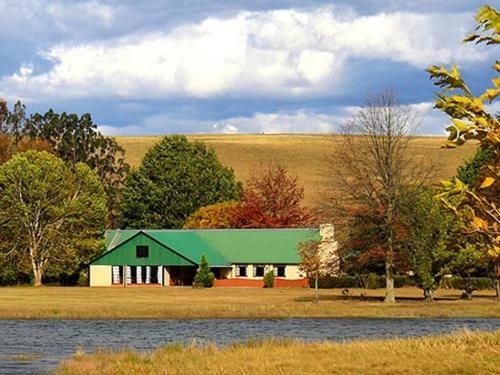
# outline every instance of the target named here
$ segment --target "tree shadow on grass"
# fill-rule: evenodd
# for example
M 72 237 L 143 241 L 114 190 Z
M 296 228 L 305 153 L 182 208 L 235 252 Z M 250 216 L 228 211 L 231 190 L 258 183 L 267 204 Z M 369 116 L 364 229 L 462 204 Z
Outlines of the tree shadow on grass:
M 362 293 L 357 295 L 346 293 L 342 295 L 319 295 L 319 301 L 342 301 L 365 302 L 384 302 L 384 296 L 380 296 L 366 295 Z M 464 300 L 464 298 L 455 294 L 451 295 L 442 295 L 433 297 L 435 302 L 442 301 L 459 301 Z M 425 300 L 423 296 L 396 296 L 396 300 L 399 302 L 424 302 Z M 481 300 L 495 300 L 494 296 L 486 294 L 474 294 L 472 301 L 480 299 Z M 296 302 L 310 302 L 314 301 L 314 296 L 304 296 L 293 299 Z

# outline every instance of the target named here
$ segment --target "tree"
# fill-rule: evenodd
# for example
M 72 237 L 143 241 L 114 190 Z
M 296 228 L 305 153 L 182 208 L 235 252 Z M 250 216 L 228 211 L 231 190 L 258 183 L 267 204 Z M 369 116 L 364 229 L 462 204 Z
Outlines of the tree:
M 22 138 L 23 132 L 27 122 L 26 117 L 26 107 L 19 101 L 16 102 L 12 111 L 12 112 L 8 109 L 6 101 L 0 98 L 0 133 L 6 134 L 12 137 L 15 143 L 16 143 Z
M 10 138 L 11 137 L 6 134 L 4 134 L 0 133 L 0 164 L 2 164 L 6 161 L 11 157 L 13 152 L 12 147 L 12 143 Z
M 319 299 L 319 279 L 321 275 L 322 266 L 322 262 L 321 255 L 319 249 L 319 241 L 309 240 L 311 241 L 304 241 L 299 244 L 298 250 L 301 260 L 299 267 L 300 272 L 304 272 L 309 280 L 314 280 L 314 286 L 315 292 L 314 299 L 314 303 L 318 303 Z
M 266 272 L 263 278 L 264 286 L 264 288 L 272 288 L 274 287 L 275 279 L 275 275 L 273 270 Z
M 343 224 L 344 229 L 341 238 L 341 252 L 342 268 L 345 273 L 360 275 L 371 273 L 376 274 L 385 274 L 385 236 L 384 227 L 385 219 L 382 212 L 378 212 L 373 210 L 359 207 L 355 207 L 346 211 L 347 221 Z M 401 231 L 402 226 L 397 226 L 395 233 L 395 242 L 399 243 L 399 238 L 407 234 Z M 394 255 L 394 264 L 396 268 L 402 269 L 401 258 L 397 252 Z
M 24 152 L 30 150 L 42 151 L 46 151 L 50 153 L 54 153 L 50 145 L 46 142 L 42 140 L 36 139 L 32 140 L 27 138 L 22 138 L 16 143 L 12 137 L 6 134 L 0 133 L 0 165 L 4 163 L 11 158 L 14 154 Z
M 475 287 L 472 277 L 481 269 L 486 267 L 487 265 L 486 253 L 480 249 L 481 245 L 463 241 L 460 241 L 463 243 L 458 244 L 457 248 L 452 257 L 449 263 L 449 268 L 450 272 L 462 278 L 465 295 L 468 300 L 471 300 Z
M 350 209 L 357 208 L 372 212 L 378 218 L 377 241 L 383 250 L 386 285 L 385 302 L 395 303 L 394 280 L 396 249 L 395 238 L 399 221 L 398 215 L 401 205 L 412 197 L 411 190 L 420 186 L 425 182 L 430 174 L 430 169 L 418 169 L 411 160 L 412 156 L 408 148 L 416 123 L 415 115 L 409 107 L 400 105 L 392 91 L 386 91 L 381 94 L 367 96 L 365 103 L 342 128 L 340 144 L 336 142 L 330 165 L 331 195 L 342 199 L 335 199 L 336 204 L 346 212 Z
M 31 139 L 39 139 L 47 142 L 58 156 L 68 163 L 74 165 L 81 162 L 86 164 L 97 173 L 108 196 L 108 227 L 116 226 L 117 210 L 120 200 L 120 192 L 129 169 L 129 165 L 124 161 L 124 150 L 119 146 L 114 138 L 103 136 L 99 131 L 90 114 L 86 113 L 79 117 L 77 114 L 69 114 L 65 112 L 59 114 L 51 110 L 42 115 L 37 113 L 31 116 L 24 127 L 23 135 Z
M 312 221 L 312 216 L 308 210 L 301 205 L 304 195 L 304 189 L 298 183 L 298 178 L 295 176 L 291 176 L 287 168 L 281 165 L 272 165 L 261 173 L 252 175 L 247 181 L 242 194 L 241 204 L 235 212 L 231 225 L 232 227 L 241 228 L 269 228 L 292 227 L 303 227 L 308 225 Z
M 235 182 L 233 169 L 222 166 L 214 151 L 201 142 L 188 142 L 185 136 L 175 135 L 165 137 L 146 154 L 139 168 L 131 172 L 126 182 L 126 186 L 123 192 L 123 201 L 121 207 L 121 226 L 129 228 L 181 228 L 187 218 L 199 208 L 211 204 L 238 199 L 240 188 L 239 184 Z
M 447 129 L 449 133 L 448 141 L 445 146 L 451 148 L 457 147 L 473 140 L 479 141 L 480 149 L 492 151 L 492 156 L 480 169 L 480 179 L 476 184 L 466 183 L 458 177 L 443 182 L 443 191 L 440 195 L 442 202 L 458 216 L 463 224 L 463 235 L 478 234 L 485 238 L 486 245 L 485 250 L 495 263 L 497 297 L 500 298 L 500 120 L 498 116 L 489 113 L 485 104 L 494 102 L 500 93 L 500 77 L 496 76 L 492 79 L 493 87 L 486 89 L 480 96 L 475 96 L 462 78 L 459 70 L 455 65 L 450 69 L 440 66 L 432 66 L 427 70 L 436 85 L 443 89 L 437 96 L 435 107 L 448 115 L 451 119 L 452 123 Z M 484 43 L 488 45 L 494 45 L 500 43 L 500 14 L 494 7 L 484 6 L 479 9 L 475 18 L 477 22 L 476 31 L 465 38 L 464 42 Z M 496 72 L 500 72 L 500 62 L 496 61 L 493 68 Z
M 272 165 L 259 174 L 254 173 L 246 182 L 241 195 L 241 201 L 219 203 L 200 208 L 187 219 L 184 228 L 198 229 L 219 228 L 270 228 L 293 227 L 304 227 L 311 223 L 312 215 L 306 208 L 301 205 L 304 195 L 304 190 L 298 183 L 297 177 L 290 175 L 286 167 L 279 165 Z
M 469 186 L 475 186 L 479 182 L 478 180 L 481 176 L 481 170 L 487 163 L 491 162 L 494 156 L 494 149 L 491 147 L 487 148 L 479 148 L 472 159 L 467 161 L 463 164 L 458 167 L 457 172 L 457 178 L 461 181 Z
M 4 133 L 5 131 L 5 124 L 9 111 L 7 105 L 7 101 L 2 98 L 0 98 L 0 133 Z
M 114 138 L 103 136 L 98 130 L 89 113 L 80 116 L 64 112 L 60 114 L 50 110 L 44 114 L 35 113 L 28 118 L 26 116 L 26 107 L 19 101 L 15 104 L 13 110 L 9 111 L 5 101 L 0 99 L 0 145 L 5 144 L 5 136 L 9 137 L 13 149 L 9 150 L 11 156 L 15 150 L 23 150 L 17 144 L 32 145 L 31 149 L 49 149 L 66 162 L 72 165 L 82 162 L 90 166 L 99 176 L 108 196 L 108 226 L 114 226 L 117 213 L 117 209 L 120 198 L 120 191 L 130 166 L 124 161 L 124 150 L 119 146 Z M 5 152 L 0 151 L 0 159 L 6 159 Z M 48 144 L 48 148 L 33 147 L 42 144 Z
M 215 279 L 214 273 L 210 271 L 209 264 L 207 258 L 203 254 L 200 261 L 200 265 L 194 278 L 194 283 L 196 287 L 208 287 L 206 288 L 212 287 Z
M 16 155 L 0 167 L 0 232 L 4 241 L 2 245 L 2 253 L 7 256 L 12 255 L 29 260 L 36 286 L 41 286 L 43 277 L 48 268 L 60 264 L 76 267 L 88 261 L 102 249 L 102 230 L 105 224 L 106 208 L 106 197 L 98 177 L 86 164 L 78 163 L 71 169 L 59 158 L 44 151 L 30 151 Z
M 188 217 L 183 227 L 185 229 L 224 229 L 232 227 L 232 222 L 236 212 L 239 208 L 239 202 L 234 201 L 217 203 L 200 208 Z
M 319 280 L 322 266 L 321 263 L 321 258 L 319 250 L 319 241 L 309 240 L 311 241 L 305 241 L 300 243 L 298 249 L 301 260 L 299 266 L 299 270 L 305 273 L 307 278 L 310 280 L 314 280 L 314 284 L 315 294 L 314 301 L 316 304 L 319 300 Z
M 433 298 L 433 291 L 440 287 L 442 279 L 450 270 L 448 266 L 455 254 L 449 243 L 457 228 L 456 222 L 451 214 L 434 199 L 434 192 L 426 189 L 422 191 L 410 206 L 403 207 L 403 220 L 407 229 L 404 239 L 400 242 L 401 252 L 413 274 L 416 285 L 423 290 L 425 300 L 431 302 Z

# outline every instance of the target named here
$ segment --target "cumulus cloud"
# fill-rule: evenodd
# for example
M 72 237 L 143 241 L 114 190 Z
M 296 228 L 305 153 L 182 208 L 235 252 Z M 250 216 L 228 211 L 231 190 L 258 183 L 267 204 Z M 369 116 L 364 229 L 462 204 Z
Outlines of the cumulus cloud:
M 105 41 L 60 44 L 40 53 L 53 66 L 45 72 L 38 72 L 36 64 L 29 72 L 21 66 L 19 71 L 0 78 L 0 84 L 5 90 L 26 97 L 42 96 L 72 98 L 93 97 L 144 98 L 189 97 L 208 98 L 221 96 L 314 97 L 341 90 L 356 74 L 348 69 L 349 59 L 356 58 L 366 59 L 368 64 L 381 60 L 400 62 L 421 69 L 430 63 L 469 62 L 485 59 L 485 51 L 459 45 L 460 36 L 464 34 L 471 22 L 471 14 L 421 14 L 405 12 L 396 12 L 362 16 L 338 14 L 334 7 L 304 10 L 290 9 L 240 13 L 226 18 L 209 17 L 200 22 L 182 25 L 172 30 L 143 34 L 133 34 Z M 81 4 L 81 12 L 92 12 L 105 23 L 112 23 L 112 12 L 104 6 L 92 7 L 93 2 Z M 53 6 L 51 12 L 59 15 L 57 19 L 64 19 L 65 8 Z
M 118 127 L 110 126 L 100 126 L 100 130 L 106 135 L 157 135 L 184 132 L 189 128 L 191 133 L 225 133 L 229 134 L 238 133 L 259 133 L 272 134 L 295 133 L 332 133 L 338 131 L 341 125 L 350 118 L 360 108 L 355 106 L 336 106 L 328 113 L 321 113 L 308 109 L 303 108 L 296 110 L 271 113 L 258 112 L 249 116 L 238 116 L 225 118 L 214 121 L 200 120 L 176 117 L 169 114 L 157 114 L 145 117 L 139 124 Z M 423 102 L 409 105 L 412 111 L 414 111 L 419 122 L 419 126 L 415 134 L 420 135 L 445 135 L 445 128 L 449 121 L 440 111 L 433 109 L 433 102 Z

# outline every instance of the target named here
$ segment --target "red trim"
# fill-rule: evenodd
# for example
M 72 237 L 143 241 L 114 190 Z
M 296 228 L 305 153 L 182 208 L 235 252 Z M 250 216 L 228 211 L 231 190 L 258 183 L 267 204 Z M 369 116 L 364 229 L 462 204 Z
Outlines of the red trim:
M 214 282 L 214 287 L 247 287 L 262 288 L 264 287 L 264 283 L 262 279 L 252 279 L 236 278 L 231 279 L 216 279 Z M 308 287 L 308 280 L 304 278 L 305 279 L 295 279 L 293 280 L 277 278 L 275 280 L 274 287 Z

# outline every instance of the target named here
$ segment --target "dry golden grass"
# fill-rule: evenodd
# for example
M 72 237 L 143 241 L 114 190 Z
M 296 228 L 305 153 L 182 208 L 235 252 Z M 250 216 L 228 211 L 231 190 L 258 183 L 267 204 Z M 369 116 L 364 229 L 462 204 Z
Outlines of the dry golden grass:
M 500 317 L 500 304 L 494 297 L 494 291 L 485 291 L 477 292 L 477 297 L 471 301 L 459 300 L 460 290 L 441 290 L 436 293 L 438 300 L 433 303 L 427 303 L 421 300 L 421 291 L 414 288 L 405 288 L 397 289 L 396 294 L 401 299 L 396 305 L 388 306 L 381 302 L 384 290 L 372 290 L 350 289 L 350 299 L 343 298 L 340 289 L 320 290 L 321 301 L 317 304 L 312 303 L 313 289 L 291 288 L 260 289 L 254 288 L 226 288 L 196 289 L 181 287 L 171 288 L 103 288 L 53 287 L 36 288 L 30 287 L 17 287 L 15 288 L 0 288 L 0 319 L 111 319 L 130 318 L 154 319 L 252 318 L 329 317 Z M 360 298 L 362 292 L 364 297 Z
M 500 374 L 500 331 L 485 333 L 462 331 L 449 336 L 412 339 L 396 339 L 376 341 L 364 341 L 345 343 L 324 342 L 311 344 L 295 341 L 270 340 L 262 342 L 232 345 L 224 348 L 187 346 L 173 345 L 151 353 L 141 354 L 131 351 L 124 351 L 116 353 L 101 352 L 94 355 L 78 354 L 74 359 L 64 362 L 55 373 L 60 375 L 127 374 L 166 374 L 170 375 L 187 374 L 191 375 L 228 374 L 254 375 L 331 374 L 362 374 L 366 375 L 387 374 Z
M 202 141 L 215 150 L 222 163 L 233 168 L 238 179 L 243 181 L 248 178 L 252 170 L 262 165 L 267 165 L 271 163 L 281 163 L 287 165 L 291 172 L 299 177 L 300 183 L 305 187 L 305 204 L 312 207 L 316 206 L 325 187 L 328 183 L 328 169 L 327 156 L 340 140 L 339 136 L 325 135 L 189 135 L 188 139 L 194 141 Z M 432 162 L 440 167 L 434 179 L 439 180 L 454 175 L 458 166 L 466 159 L 470 158 L 474 153 L 476 145 L 468 144 L 453 150 L 440 148 L 445 139 L 438 137 L 417 137 L 413 141 L 411 150 L 415 163 Z M 126 151 L 126 160 L 133 166 L 138 166 L 147 150 L 160 140 L 160 136 L 151 136 L 131 137 L 117 137 L 117 141 Z

